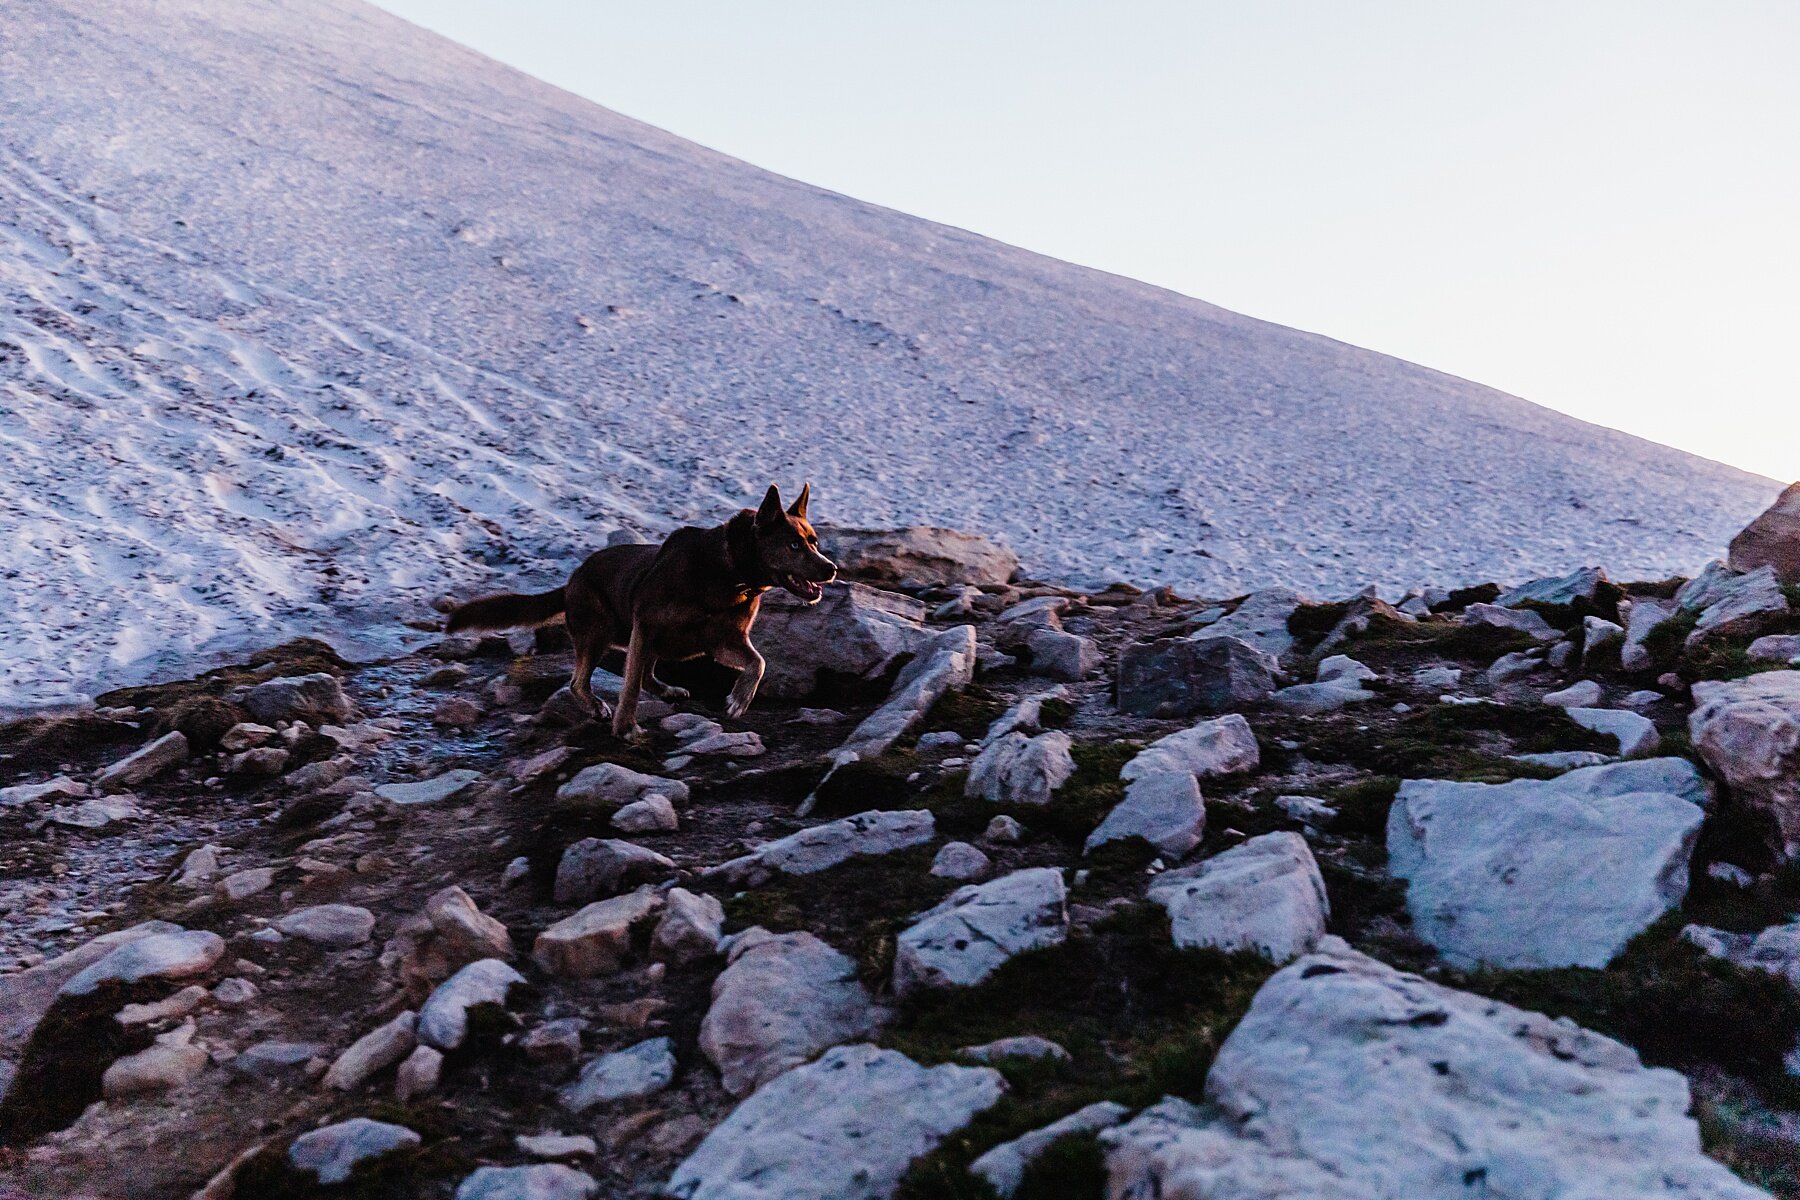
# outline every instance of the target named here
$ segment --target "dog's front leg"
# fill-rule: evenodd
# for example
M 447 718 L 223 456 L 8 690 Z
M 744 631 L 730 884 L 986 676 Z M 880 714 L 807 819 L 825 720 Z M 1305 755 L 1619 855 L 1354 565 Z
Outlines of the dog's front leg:
M 719 664 L 739 670 L 738 678 L 728 697 L 726 712 L 730 718 L 740 718 L 748 711 L 765 671 L 765 660 L 747 640 L 741 643 L 722 647 L 712 656 Z
M 614 711 L 612 729 L 615 736 L 635 741 L 643 737 L 643 731 L 636 723 L 636 713 L 639 697 L 646 677 L 654 666 L 654 659 L 648 648 L 642 626 L 634 623 L 627 651 L 625 673 L 617 707 Z

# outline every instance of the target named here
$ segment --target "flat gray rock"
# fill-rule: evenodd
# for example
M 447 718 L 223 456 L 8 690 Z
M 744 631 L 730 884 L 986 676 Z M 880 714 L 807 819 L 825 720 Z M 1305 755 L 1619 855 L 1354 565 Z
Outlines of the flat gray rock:
M 602 1055 L 584 1065 L 576 1081 L 563 1089 L 560 1094 L 561 1105 L 571 1112 L 580 1113 L 601 1104 L 644 1097 L 663 1090 L 672 1082 L 676 1067 L 671 1038 L 657 1037 L 640 1042 L 626 1049 Z
M 1076 1134 L 1096 1132 L 1117 1125 L 1131 1112 L 1122 1104 L 1106 1101 L 1088 1105 L 1047 1125 L 989 1149 L 970 1164 L 969 1171 L 987 1181 L 1004 1200 L 1014 1195 L 1029 1165 L 1059 1139 Z
M 1407 900 L 1415 931 L 1454 964 L 1534 968 L 1607 965 L 1631 938 L 1683 900 L 1688 886 L 1688 864 L 1704 813 L 1694 798 L 1697 772 L 1682 760 L 1655 760 L 1575 770 L 1551 780 L 1518 780 L 1498 785 L 1421 780 L 1403 782 L 1388 817 L 1389 873 L 1409 882 Z
M 1157 774 L 1186 772 L 1200 779 L 1224 776 L 1254 770 L 1260 765 L 1260 749 L 1254 733 L 1247 720 L 1240 714 L 1228 714 L 1167 735 L 1152 742 L 1125 764 L 1119 778 L 1129 781 Z
M 347 1181 L 356 1166 L 420 1144 L 422 1139 L 418 1133 L 404 1126 L 358 1117 L 313 1130 L 296 1138 L 289 1148 L 287 1156 L 289 1163 L 298 1170 L 312 1172 L 320 1184 L 333 1185 Z
M 970 766 L 964 792 L 966 797 L 1013 805 L 1042 805 L 1050 802 L 1053 792 L 1075 773 L 1070 736 L 1059 730 L 1031 736 L 1016 730 L 987 743 Z
M 443 803 L 462 797 L 483 781 L 482 773 L 469 769 L 455 769 L 426 780 L 407 783 L 393 783 L 381 785 L 374 789 L 377 795 L 393 804 L 405 806 L 429 805 Z
M 1324 935 L 1329 907 L 1324 883 L 1306 840 L 1298 833 L 1278 832 L 1258 836 L 1200 863 L 1156 876 L 1148 888 L 1148 898 L 1169 913 L 1174 943 L 1185 948 L 1212 947 L 1229 951 L 1252 950 L 1281 964 L 1312 949 Z
M 599 1185 L 591 1176 L 565 1165 L 545 1163 L 518 1167 L 481 1167 L 465 1178 L 455 1192 L 455 1200 L 591 1200 L 598 1195 Z
M 1194 776 L 1185 770 L 1140 776 L 1128 782 L 1125 798 L 1114 807 L 1086 840 L 1084 852 L 1090 852 L 1106 842 L 1140 836 L 1165 855 L 1179 860 L 1199 844 L 1205 829 L 1206 811 L 1199 786 Z
M 816 1061 L 783 1073 L 742 1102 L 674 1171 L 665 1191 L 678 1200 L 888 1200 L 911 1163 L 997 1102 L 1006 1090 L 1003 1077 L 991 1068 L 948 1065 L 925 1068 L 897 1052 L 864 1044 L 833 1048 Z
M 459 1048 L 467 1034 L 468 1009 L 478 1005 L 492 1004 L 504 1007 L 512 988 L 525 983 L 525 978 L 503 961 L 496 959 L 483 959 L 463 967 L 433 991 L 418 1014 L 417 1035 L 419 1041 L 440 1050 L 449 1051 Z
M 586 767 L 561 786 L 556 793 L 557 800 L 564 805 L 577 806 L 621 807 L 652 795 L 660 795 L 677 804 L 687 803 L 689 796 L 688 786 L 680 780 L 637 772 L 616 763 L 606 762 Z
M 569 845 L 559 860 L 552 893 L 558 904 L 583 904 L 598 898 L 609 897 L 645 884 L 658 883 L 673 876 L 677 869 L 673 860 L 658 852 L 626 840 L 586 838 Z
M 1067 934 L 1066 889 L 1061 871 L 1053 866 L 1018 870 L 983 884 L 963 886 L 898 935 L 893 974 L 894 993 L 904 996 L 922 989 L 969 986 L 978 983 L 1016 953 L 1061 943 Z
M 225 941 L 209 931 L 180 930 L 175 932 L 159 932 L 123 943 L 64 982 L 57 994 L 65 996 L 87 995 L 106 983 L 130 984 L 152 979 L 171 980 L 190 978 L 209 971 L 224 953 Z
M 714 980 L 711 1005 L 701 1025 L 699 1047 L 719 1070 L 725 1091 L 741 1096 L 830 1047 L 872 1035 L 887 1014 L 872 1004 L 852 960 L 808 932 L 774 934 L 755 926 L 737 935 L 731 945 L 728 967 Z
M 368 941 L 375 927 L 375 917 L 369 910 L 357 906 L 335 903 L 306 907 L 285 915 L 275 922 L 275 928 L 286 936 L 296 937 L 332 948 L 349 948 Z
M 860 855 L 881 855 L 923 844 L 935 837 L 935 818 L 929 810 L 869 811 L 806 829 L 761 845 L 751 852 L 706 871 L 706 876 L 753 888 L 779 874 L 804 875 L 826 870 Z

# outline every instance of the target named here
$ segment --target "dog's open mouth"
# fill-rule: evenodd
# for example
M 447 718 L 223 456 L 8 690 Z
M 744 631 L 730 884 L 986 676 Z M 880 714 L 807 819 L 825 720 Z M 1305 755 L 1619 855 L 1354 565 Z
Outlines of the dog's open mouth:
M 781 587 L 810 604 L 818 603 L 823 594 L 823 584 L 804 579 L 796 575 L 788 575 L 781 580 Z

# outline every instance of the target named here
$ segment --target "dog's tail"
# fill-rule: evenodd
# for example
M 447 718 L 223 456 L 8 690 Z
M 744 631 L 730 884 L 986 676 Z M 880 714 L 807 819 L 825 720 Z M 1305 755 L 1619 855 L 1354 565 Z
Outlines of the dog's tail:
M 503 594 L 480 598 L 453 610 L 448 617 L 446 632 L 452 634 L 467 630 L 495 630 L 542 624 L 564 612 L 566 607 L 565 588 L 559 587 L 549 592 L 531 595 Z

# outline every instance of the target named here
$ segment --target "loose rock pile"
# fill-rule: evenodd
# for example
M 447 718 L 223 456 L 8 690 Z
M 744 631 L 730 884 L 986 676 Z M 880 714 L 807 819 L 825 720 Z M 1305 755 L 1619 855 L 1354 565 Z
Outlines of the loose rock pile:
M 1014 581 L 1017 562 L 983 540 L 941 529 L 831 534 L 858 577 L 814 609 L 772 602 L 758 633 L 774 684 L 742 723 L 719 717 L 726 677 L 703 665 L 667 669 L 694 697 L 649 710 L 648 744 L 622 746 L 567 703 L 568 652 L 557 633 L 440 639 L 396 660 L 357 666 L 306 642 L 188 681 L 115 693 L 66 726 L 12 727 L 0 749 L 0 820 L 8 823 L 0 1029 L 0 1194 L 161 1197 L 382 1196 L 450 1198 L 1091 1196 L 1096 1197 L 1800 1196 L 1800 606 L 1792 521 L 1777 512 L 1693 580 L 1619 584 L 1594 568 L 1519 583 L 1320 602 L 1279 590 L 1210 602 L 1118 585 L 1096 594 Z

